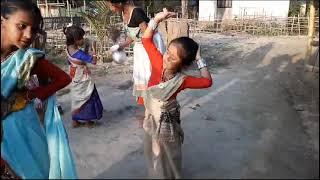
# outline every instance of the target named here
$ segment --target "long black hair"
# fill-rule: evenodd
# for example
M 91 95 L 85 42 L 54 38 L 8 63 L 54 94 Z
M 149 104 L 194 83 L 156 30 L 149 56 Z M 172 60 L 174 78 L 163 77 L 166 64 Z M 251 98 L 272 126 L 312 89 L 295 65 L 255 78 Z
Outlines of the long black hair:
M 1 0 L 1 17 L 5 18 L 6 19 L 11 15 L 20 10 L 31 12 L 34 22 L 34 29 L 36 32 L 37 33 L 42 33 L 43 29 L 43 18 L 41 14 L 40 10 L 35 3 L 34 3 L 30 0 Z

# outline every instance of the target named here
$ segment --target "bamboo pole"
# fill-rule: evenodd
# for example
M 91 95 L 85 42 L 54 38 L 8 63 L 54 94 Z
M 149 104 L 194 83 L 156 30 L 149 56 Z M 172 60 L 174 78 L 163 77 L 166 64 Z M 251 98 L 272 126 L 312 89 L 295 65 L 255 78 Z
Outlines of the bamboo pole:
M 86 12 L 86 0 L 83 0 L 83 7 L 84 11 L 82 12 Z
M 45 10 L 45 16 L 48 17 L 49 10 L 48 9 L 48 4 L 47 0 L 45 0 L 45 5 L 46 3 Z
M 298 28 L 299 36 L 299 38 L 301 34 L 300 31 L 300 18 L 298 13 Z
M 295 15 L 292 20 L 291 31 L 291 36 L 293 33 L 293 27 L 294 25 Z

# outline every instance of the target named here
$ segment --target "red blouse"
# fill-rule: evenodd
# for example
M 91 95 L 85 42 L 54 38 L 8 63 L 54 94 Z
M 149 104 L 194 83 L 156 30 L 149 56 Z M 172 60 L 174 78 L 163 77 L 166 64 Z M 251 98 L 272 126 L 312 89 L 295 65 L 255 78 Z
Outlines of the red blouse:
M 148 54 L 151 64 L 151 76 L 148 85 L 148 87 L 150 87 L 158 84 L 161 83 L 163 68 L 163 59 L 162 55 L 157 49 L 154 43 L 153 42 L 152 38 L 142 38 L 142 42 L 145 49 Z M 179 92 L 187 88 L 194 89 L 209 88 L 212 84 L 212 80 L 205 78 L 202 77 L 186 76 L 183 83 L 182 84 L 177 91 L 177 92 L 174 93 L 170 99 L 175 98 Z M 139 105 L 140 104 L 142 100 L 138 101 Z
M 30 99 L 37 98 L 44 100 L 55 93 L 56 92 L 61 89 L 68 85 L 71 81 L 71 80 L 70 76 L 61 69 L 48 61 L 49 60 L 42 59 L 37 61 L 31 72 L 31 74 L 36 74 L 40 82 L 40 86 L 34 90 L 30 90 L 28 95 Z M 50 78 L 50 82 L 46 85 L 41 84 L 41 82 L 45 82 L 49 80 Z

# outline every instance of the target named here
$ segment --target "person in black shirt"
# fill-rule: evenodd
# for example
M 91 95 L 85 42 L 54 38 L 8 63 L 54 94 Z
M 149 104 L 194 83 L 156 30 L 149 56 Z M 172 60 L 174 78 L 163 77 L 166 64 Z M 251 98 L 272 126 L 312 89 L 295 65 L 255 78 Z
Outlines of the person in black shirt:
M 140 7 L 135 6 L 127 0 L 107 0 L 109 8 L 116 13 L 121 13 L 122 15 L 124 26 L 127 36 L 126 41 L 115 45 L 109 49 L 113 52 L 128 46 L 132 43 L 134 43 L 133 52 L 134 52 L 133 75 L 134 84 L 133 91 L 133 95 L 137 97 L 137 102 L 139 105 L 143 105 L 143 100 L 141 97 L 141 93 L 147 88 L 149 80 L 151 73 L 151 67 L 148 55 L 145 50 L 141 42 L 142 35 L 148 26 L 150 20 L 145 13 Z M 165 46 L 162 39 L 160 34 L 157 31 L 154 35 L 154 41 L 157 47 L 162 54 L 165 52 Z

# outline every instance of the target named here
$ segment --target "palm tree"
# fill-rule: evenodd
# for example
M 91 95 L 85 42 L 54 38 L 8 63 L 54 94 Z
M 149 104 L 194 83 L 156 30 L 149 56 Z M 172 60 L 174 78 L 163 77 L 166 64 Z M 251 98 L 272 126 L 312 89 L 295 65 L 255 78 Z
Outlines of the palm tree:
M 120 30 L 119 25 L 116 23 L 122 20 L 116 19 L 111 19 L 114 17 L 112 12 L 108 7 L 106 1 L 92 1 L 87 5 L 86 12 L 79 12 L 80 16 L 82 16 L 90 25 L 93 29 L 98 38 L 98 41 L 102 47 L 105 47 L 107 39 L 111 39 L 114 43 L 120 34 Z M 102 55 L 104 51 L 103 48 L 100 48 L 98 52 L 97 51 L 98 55 Z

